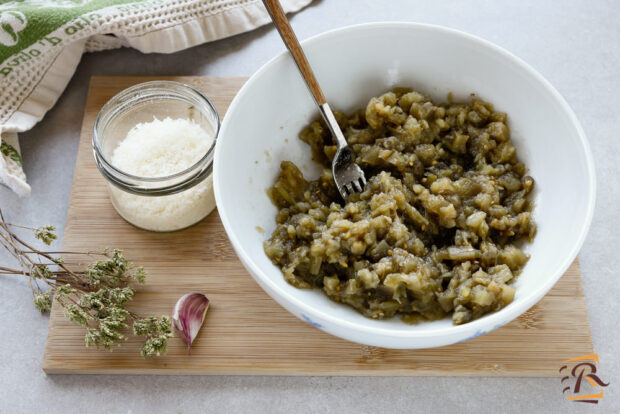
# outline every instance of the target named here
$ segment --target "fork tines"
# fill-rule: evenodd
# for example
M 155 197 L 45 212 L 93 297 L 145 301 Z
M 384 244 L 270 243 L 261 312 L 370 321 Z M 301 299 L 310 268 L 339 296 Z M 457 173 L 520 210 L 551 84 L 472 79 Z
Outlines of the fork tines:
M 362 192 L 367 183 L 365 177 L 363 176 L 356 180 L 352 181 L 344 186 L 344 188 L 347 193 L 347 195 L 351 195 L 355 192 Z

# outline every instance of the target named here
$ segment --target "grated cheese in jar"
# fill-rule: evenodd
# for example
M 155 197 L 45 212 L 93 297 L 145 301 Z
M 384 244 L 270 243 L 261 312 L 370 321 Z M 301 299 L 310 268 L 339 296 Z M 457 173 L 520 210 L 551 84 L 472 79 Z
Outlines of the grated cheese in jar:
M 176 119 L 166 118 L 161 120 L 154 117 L 153 121 L 137 124 L 128 132 L 126 138 L 120 142 L 114 151 L 111 160 L 112 165 L 126 173 L 145 178 L 157 178 L 166 177 L 186 170 L 198 162 L 207 152 L 214 142 L 215 136 L 214 131 L 208 131 L 192 120 L 180 118 Z M 154 231 L 171 231 L 186 228 L 206 217 L 216 206 L 213 191 L 212 176 L 209 176 L 200 183 L 186 190 L 175 194 L 162 196 L 144 196 L 129 193 L 110 185 L 112 201 L 116 209 L 123 218 L 138 227 Z

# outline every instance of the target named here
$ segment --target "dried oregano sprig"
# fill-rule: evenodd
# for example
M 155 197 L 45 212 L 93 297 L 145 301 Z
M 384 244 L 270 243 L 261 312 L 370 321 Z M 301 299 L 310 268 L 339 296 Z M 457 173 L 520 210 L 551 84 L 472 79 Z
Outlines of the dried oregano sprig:
M 167 348 L 167 341 L 172 335 L 171 322 L 168 316 L 140 318 L 125 307 L 134 297 L 136 285 L 145 283 L 146 273 L 142 267 L 135 266 L 124 257 L 121 250 L 115 249 L 97 253 L 67 252 L 45 252 L 36 249 L 21 239 L 13 232 L 12 228 L 21 228 L 33 231 L 36 238 L 49 245 L 57 238 L 54 227 L 48 225 L 37 229 L 6 223 L 0 209 L 0 244 L 19 261 L 20 269 L 16 269 L 0 266 L 0 274 L 22 275 L 26 277 L 33 292 L 35 305 L 42 313 L 51 310 L 53 298 L 63 309 L 67 319 L 86 328 L 85 342 L 87 347 L 94 346 L 110 350 L 112 346 L 127 339 L 126 332 L 131 324 L 134 335 L 146 337 L 146 341 L 141 350 L 142 357 L 164 354 Z M 95 257 L 98 259 L 81 270 L 74 270 L 76 265 L 65 263 L 62 255 Z

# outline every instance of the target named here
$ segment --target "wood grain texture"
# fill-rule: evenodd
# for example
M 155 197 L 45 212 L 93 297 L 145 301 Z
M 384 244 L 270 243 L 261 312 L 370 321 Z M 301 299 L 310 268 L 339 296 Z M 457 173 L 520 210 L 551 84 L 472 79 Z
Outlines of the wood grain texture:
M 177 299 L 188 291 L 202 291 L 208 295 L 212 304 L 203 328 L 188 357 L 181 339 L 172 338 L 167 356 L 145 360 L 139 356 L 140 340 L 130 339 L 112 352 L 84 348 L 84 330 L 67 322 L 57 306 L 52 309 L 42 369 L 47 373 L 116 374 L 345 375 L 382 375 L 427 376 L 444 375 L 475 376 L 556 376 L 563 359 L 593 353 L 588 319 L 578 263 L 574 263 L 548 295 L 518 319 L 496 331 L 469 341 L 446 347 L 422 350 L 390 350 L 354 344 L 331 336 L 295 318 L 264 293 L 236 258 L 216 212 L 194 227 L 180 232 L 159 234 L 139 230 L 126 223 L 117 215 L 109 201 L 105 182 L 94 165 L 91 147 L 91 130 L 98 110 L 114 94 L 127 87 L 154 78 L 136 77 L 96 77 L 92 79 L 86 108 L 63 244 L 64 250 L 93 249 L 109 246 L 122 248 L 130 259 L 145 266 L 149 275 L 147 284 L 136 296 L 132 309 L 141 314 L 169 315 Z M 245 78 L 216 78 L 176 77 L 171 78 L 194 86 L 207 94 L 222 115 Z
M 315 100 L 318 106 L 326 103 L 326 99 L 312 69 L 298 40 L 283 10 L 279 0 L 262 0 L 267 9 L 281 37 L 295 61 L 298 68 Z

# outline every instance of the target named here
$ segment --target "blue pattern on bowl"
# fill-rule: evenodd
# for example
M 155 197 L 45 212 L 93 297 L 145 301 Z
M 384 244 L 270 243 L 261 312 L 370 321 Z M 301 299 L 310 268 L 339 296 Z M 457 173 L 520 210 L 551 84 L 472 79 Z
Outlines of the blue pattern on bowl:
M 301 318 L 306 322 L 312 326 L 318 328 L 322 328 L 322 325 L 310 319 L 307 315 L 303 314 L 301 314 Z
M 458 342 L 459 343 L 465 342 L 490 332 L 495 330 L 504 325 L 502 324 L 498 324 L 488 331 L 478 330 L 471 336 L 463 340 Z

